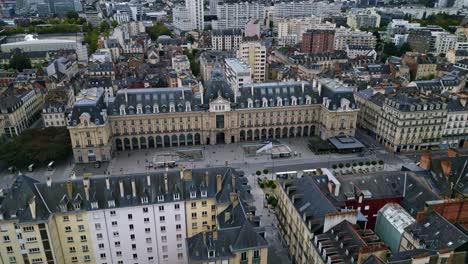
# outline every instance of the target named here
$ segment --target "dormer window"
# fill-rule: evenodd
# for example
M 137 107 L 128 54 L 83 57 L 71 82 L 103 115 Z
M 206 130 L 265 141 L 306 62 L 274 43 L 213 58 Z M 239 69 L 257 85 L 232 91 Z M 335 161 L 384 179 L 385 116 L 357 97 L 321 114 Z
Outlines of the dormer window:
M 115 201 L 114 200 L 110 200 L 109 202 L 108 200 L 108 206 L 111 207 L 115 207 Z
M 311 104 L 311 97 L 308 95 L 306 95 L 306 103 L 307 105 Z
M 297 105 L 297 98 L 294 96 L 292 96 L 291 99 L 291 105 L 293 106 Z
M 158 104 L 154 104 L 153 107 L 153 113 L 159 113 L 159 108 Z
M 248 108 L 253 108 L 253 100 L 249 98 L 248 101 Z
M 67 209 L 66 204 L 61 204 L 60 207 L 61 211 L 67 211 Z
M 142 106 L 143 105 L 139 104 L 137 106 L 137 114 L 143 114 L 143 111 Z
M 196 192 L 195 191 L 191 191 L 190 194 L 190 198 L 196 198 Z
M 143 204 L 147 204 L 148 202 L 148 197 L 145 196 L 141 198 L 141 201 Z
M 120 115 L 126 115 L 126 112 L 125 107 L 126 106 L 122 105 L 120 107 Z
M 85 127 L 89 126 L 88 125 L 88 121 L 87 120 L 83 120 L 85 121 L 83 122 Z
M 75 210 L 79 210 L 81 208 L 81 204 L 80 203 L 76 203 L 75 202 L 74 207 Z
M 215 251 L 213 250 L 209 250 L 208 253 L 208 257 L 210 258 L 214 258 L 215 256 Z
M 164 195 L 158 195 L 157 199 L 159 203 L 160 202 L 164 202 Z
M 185 110 L 186 112 L 190 112 L 191 110 L 191 103 L 187 101 L 185 104 Z
M 173 195 L 174 200 L 180 200 L 180 195 L 181 194 L 177 193 Z
M 91 208 L 94 209 L 98 209 L 98 203 L 96 202 L 92 202 L 91 204 Z
M 201 196 L 203 197 L 207 197 L 207 191 L 206 190 L 202 190 L 201 192 Z
M 282 98 L 278 97 L 277 98 L 277 106 L 279 106 L 279 107 L 283 105 Z
M 268 100 L 265 98 L 263 98 L 262 101 L 262 107 L 268 107 Z
M 169 106 L 169 112 L 175 112 L 175 107 L 174 103 L 170 103 Z

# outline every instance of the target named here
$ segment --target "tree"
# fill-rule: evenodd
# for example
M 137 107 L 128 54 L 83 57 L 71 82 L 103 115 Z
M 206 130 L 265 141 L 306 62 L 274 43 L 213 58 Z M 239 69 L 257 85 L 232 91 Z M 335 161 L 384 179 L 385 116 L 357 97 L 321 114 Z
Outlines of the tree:
M 103 33 L 109 33 L 110 29 L 110 27 L 107 21 L 102 21 L 100 25 L 100 32 Z
M 60 161 L 68 158 L 72 151 L 70 139 L 68 130 L 65 128 L 50 127 L 43 129 L 27 129 L 20 135 L 0 148 L 0 160 L 4 160 L 11 166 L 22 167 L 32 163 L 40 163 L 44 164 L 50 161 Z
M 171 31 L 161 22 L 157 22 L 156 24 L 148 28 L 147 28 L 146 32 L 148 33 L 152 40 L 157 40 L 159 36 L 164 35 L 171 35 Z
M 260 176 L 261 175 L 261 171 L 259 170 L 257 170 L 256 173 L 257 176 Z
M 31 68 L 32 67 L 30 58 L 26 55 L 23 53 L 17 53 L 13 55 L 9 62 L 9 67 L 17 70 L 21 72 L 22 71 L 25 69 Z
M 263 174 L 268 174 L 269 172 L 269 170 L 265 168 L 263 171 Z
M 113 28 L 117 27 L 119 24 L 116 20 L 112 20 L 112 23 L 111 24 Z
M 66 17 L 69 19 L 77 19 L 79 18 L 79 14 L 75 11 L 68 11 Z

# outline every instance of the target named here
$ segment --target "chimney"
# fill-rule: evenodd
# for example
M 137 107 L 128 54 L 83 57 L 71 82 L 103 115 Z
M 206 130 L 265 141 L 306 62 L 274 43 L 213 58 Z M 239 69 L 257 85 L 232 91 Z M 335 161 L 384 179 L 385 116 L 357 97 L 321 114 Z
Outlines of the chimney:
M 252 212 L 248 212 L 247 214 L 247 218 L 251 223 L 253 220 L 253 213 Z
M 305 87 L 305 83 L 303 82 L 302 81 L 301 86 L 302 93 L 304 93 Z
M 209 174 L 207 170 L 205 173 L 205 177 L 204 178 L 206 187 L 208 187 L 209 181 Z
M 466 106 L 467 99 L 465 98 L 460 98 L 460 103 L 463 107 L 467 107 Z
M 227 160 L 225 160 L 225 167 L 229 167 L 229 161 Z
M 227 222 L 231 219 L 230 214 L 229 210 L 228 212 L 227 210 L 225 213 L 225 222 Z
M 36 205 L 35 196 L 33 196 L 29 201 L 29 207 L 31 215 L 31 216 L 33 220 L 36 219 Z
M 221 191 L 222 187 L 222 176 L 219 174 L 217 174 L 216 177 L 216 192 L 219 193 Z
M 430 168 L 431 158 L 432 160 L 432 155 L 430 151 L 427 151 L 423 152 L 420 158 L 420 164 L 419 166 L 424 169 L 427 170 Z
M 128 99 L 127 88 L 124 88 L 125 102 L 128 103 Z
M 47 176 L 46 183 L 48 187 L 51 187 L 52 183 L 52 180 L 50 176 Z
M 123 180 L 119 180 L 120 195 L 122 199 L 123 197 L 124 199 L 125 192 L 124 194 L 124 189 Z
M 132 193 L 132 197 L 134 197 L 135 199 L 136 195 L 136 191 L 137 193 L 136 186 L 135 178 L 132 178 L 131 181 Z
M 89 202 L 90 196 L 89 190 L 90 186 L 90 182 L 89 177 L 84 177 L 83 180 L 83 185 L 85 193 L 85 197 Z
M 68 197 L 71 198 L 73 197 L 73 185 L 71 181 L 69 181 L 71 180 L 67 181 L 66 185 L 67 193 Z
M 448 157 L 457 157 L 459 154 L 458 150 L 454 148 L 448 148 L 448 149 L 447 153 Z
M 328 190 L 330 194 L 333 194 L 335 189 L 335 184 L 331 181 L 329 181 L 328 184 Z
M 184 167 L 182 166 L 179 167 L 180 179 L 183 180 L 184 178 Z
M 109 190 L 110 190 L 110 180 L 107 176 L 106 181 L 106 189 Z
M 169 193 L 168 186 L 168 175 L 166 171 L 164 175 L 164 179 L 165 193 L 167 194 Z
M 231 192 L 230 195 L 230 200 L 233 206 L 234 209 L 238 204 L 238 193 L 234 192 Z
M 235 192 L 236 190 L 236 176 L 234 175 L 232 175 L 231 180 L 232 191 Z
M 151 176 L 149 175 L 147 175 L 147 186 L 151 186 Z
M 73 181 L 74 180 L 76 179 L 76 175 L 75 171 L 72 171 L 70 177 Z
M 452 166 L 451 162 L 447 160 L 442 160 L 441 163 L 442 170 L 443 174 L 444 175 L 446 179 L 448 179 L 451 172 Z
M 216 227 L 215 227 L 212 232 L 213 238 L 214 241 L 218 240 L 218 231 Z
M 183 179 L 186 180 L 192 180 L 192 170 L 184 170 L 183 173 Z

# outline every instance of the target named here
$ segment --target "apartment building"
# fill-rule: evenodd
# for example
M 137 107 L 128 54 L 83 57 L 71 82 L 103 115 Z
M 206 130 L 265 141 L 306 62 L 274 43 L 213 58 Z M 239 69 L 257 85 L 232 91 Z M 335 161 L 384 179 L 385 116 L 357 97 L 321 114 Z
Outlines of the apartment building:
M 297 1 L 292 2 L 277 2 L 267 10 L 269 20 L 276 24 L 281 20 L 285 18 L 296 17 L 308 17 L 313 16 L 324 17 L 328 17 L 340 14 L 342 4 L 340 3 L 316 2 L 312 1 Z
M 252 74 L 250 66 L 243 62 L 238 59 L 228 58 L 225 61 L 225 73 L 226 79 L 229 84 L 233 90 L 236 95 L 241 86 L 247 85 L 253 82 L 252 79 Z
M 459 147 L 465 147 L 468 141 L 468 108 L 466 104 L 466 98 L 451 97 L 447 103 L 447 119 L 443 133 L 443 137 L 442 142 L 443 146 L 458 148 Z
M 243 29 L 247 23 L 253 19 L 261 21 L 264 21 L 265 17 L 265 8 L 264 4 L 256 2 L 246 2 L 228 1 L 218 2 L 216 8 L 216 12 L 217 20 L 213 21 L 213 29 L 217 30 L 230 29 Z
M 395 152 L 403 152 L 428 149 L 433 146 L 437 146 L 441 144 L 443 132 L 445 127 L 447 115 L 447 104 L 437 99 L 432 99 L 426 100 L 405 94 L 401 94 L 393 97 L 385 99 L 379 119 L 377 129 L 377 140 L 389 149 Z
M 369 133 L 375 134 L 377 130 L 380 113 L 386 96 L 381 93 L 375 93 L 373 89 L 367 89 L 355 93 L 355 97 L 356 103 L 359 109 L 357 125 L 364 129 Z
M 0 109 L 1 113 L 0 118 L 0 135 L 3 134 L 8 137 L 12 137 L 20 135 L 23 131 L 31 126 L 34 122 L 40 118 L 40 114 L 42 110 L 44 101 L 42 92 L 37 88 L 27 89 L 10 87 L 1 94 L 0 95 Z
M 171 58 L 172 65 L 172 69 L 173 69 L 178 73 L 186 71 L 190 71 L 190 62 L 187 56 L 185 55 L 176 55 Z
M 194 29 L 194 26 L 192 22 L 189 10 L 184 6 L 175 6 L 172 10 L 173 14 L 173 24 L 175 28 L 181 31 L 189 31 Z
M 249 65 L 252 71 L 252 77 L 254 82 L 261 82 L 266 80 L 267 55 L 266 46 L 259 41 L 245 41 L 239 45 L 239 48 L 237 52 L 237 58 Z
M 56 89 L 49 91 L 45 97 L 45 100 L 42 112 L 42 116 L 45 127 L 66 127 L 68 123 L 67 119 L 68 115 L 68 112 L 73 105 L 74 101 L 74 94 L 73 90 L 66 87 L 61 87 Z
M 74 179 L 63 182 L 53 182 L 49 177 L 44 184 L 22 175 L 18 176 L 12 188 L 0 196 L 0 230 L 2 237 L 0 244 L 0 258 L 3 263 L 112 263 L 188 263 L 187 255 L 190 251 L 186 243 L 186 238 L 198 235 L 205 237 L 208 230 L 216 230 L 218 214 L 225 215 L 240 203 L 246 212 L 255 213 L 252 196 L 246 186 L 247 180 L 230 168 L 223 167 L 195 170 L 168 170 L 164 172 L 126 176 L 84 178 L 79 180 Z M 262 259 L 266 261 L 267 248 L 263 230 L 260 226 L 260 218 L 251 219 L 251 225 L 257 230 Z M 226 231 L 232 237 L 239 237 L 244 229 L 239 228 Z M 224 241 L 222 246 L 229 247 L 233 244 L 232 252 L 236 252 L 234 240 Z M 250 248 L 240 248 L 239 257 Z M 190 246 L 203 248 L 194 241 Z M 228 221 L 223 221 L 219 225 L 224 227 Z
M 294 18 L 290 18 L 281 20 L 277 25 L 278 31 L 278 37 L 279 41 L 283 41 L 288 38 L 295 38 L 294 44 L 298 43 L 302 41 L 303 34 L 309 30 L 316 29 L 326 29 L 335 30 L 336 24 L 328 22 L 323 22 L 323 17 L 319 17 L 311 16 L 313 17 Z
M 375 47 L 377 40 L 375 36 L 370 32 L 361 31 L 357 30 L 352 30 L 343 27 L 335 29 L 334 42 L 334 50 L 345 50 L 346 45 L 355 45 L 371 47 Z
M 262 83 L 243 86 L 238 95 L 234 96 L 233 90 L 224 78 L 221 69 L 216 69 L 212 74 L 212 78 L 198 94 L 187 88 L 155 88 L 119 90 L 115 97 L 110 98 L 107 107 L 101 92 L 89 93 L 86 100 L 77 100 L 72 111 L 68 128 L 70 133 L 74 156 L 78 162 L 91 162 L 108 159 L 117 150 L 144 149 L 177 146 L 229 143 L 275 138 L 282 138 L 318 135 L 325 139 L 342 135 L 354 136 L 358 111 L 352 93 L 352 89 L 328 79 L 316 80 L 311 84 L 304 82 L 296 82 Z M 235 107 L 230 104 L 237 103 Z
M 242 42 L 243 36 L 242 31 L 239 29 L 227 29 L 223 30 L 216 30 L 212 31 L 211 36 L 211 38 L 212 50 L 225 51 L 237 50 Z
M 192 28 L 197 30 L 199 31 L 203 31 L 204 29 L 204 5 L 202 0 L 186 0 L 186 7 L 188 11 L 192 24 Z
M 379 27 L 381 18 L 380 16 L 375 9 L 365 9 L 363 10 L 359 10 L 355 12 L 352 12 L 348 15 L 347 20 L 347 24 L 351 29 L 372 28 Z
M 309 30 L 303 34 L 301 46 L 301 52 L 306 53 L 316 54 L 325 53 L 330 53 L 334 51 L 334 40 L 335 30 Z

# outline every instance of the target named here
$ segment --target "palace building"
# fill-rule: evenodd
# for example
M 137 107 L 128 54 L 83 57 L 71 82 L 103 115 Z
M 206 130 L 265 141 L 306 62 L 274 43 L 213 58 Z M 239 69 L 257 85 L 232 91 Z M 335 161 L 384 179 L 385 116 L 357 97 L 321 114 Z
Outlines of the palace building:
M 113 96 L 107 96 L 101 88 L 85 90 L 78 96 L 69 118 L 70 122 L 68 127 L 71 137 L 74 155 L 77 162 L 89 162 L 109 160 L 115 151 L 210 144 L 220 144 L 271 139 L 275 139 L 316 135 L 324 139 L 339 136 L 354 136 L 358 111 L 351 89 L 336 81 L 328 79 L 315 80 L 311 83 L 303 81 L 293 81 L 247 84 L 242 86 L 236 94 L 226 80 L 219 68 L 214 68 L 212 75 L 200 92 L 194 92 L 188 88 L 167 88 L 121 89 Z

